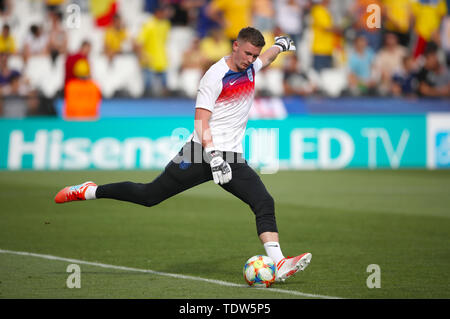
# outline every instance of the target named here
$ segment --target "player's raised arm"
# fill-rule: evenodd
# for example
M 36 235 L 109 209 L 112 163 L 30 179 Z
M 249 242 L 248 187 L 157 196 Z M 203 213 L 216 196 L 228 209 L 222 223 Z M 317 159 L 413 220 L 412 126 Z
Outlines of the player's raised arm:
M 281 36 L 279 37 L 275 37 L 275 44 L 271 47 L 262 53 L 259 57 L 263 64 L 262 66 L 263 68 L 267 66 L 272 63 L 281 52 L 290 51 L 295 51 L 296 49 L 294 43 L 289 37 L 285 36 Z

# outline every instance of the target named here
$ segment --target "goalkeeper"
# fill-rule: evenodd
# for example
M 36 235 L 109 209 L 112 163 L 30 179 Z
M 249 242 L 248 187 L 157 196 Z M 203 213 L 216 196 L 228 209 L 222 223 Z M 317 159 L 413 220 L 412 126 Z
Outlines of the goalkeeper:
M 274 201 L 259 177 L 242 156 L 242 142 L 250 109 L 253 103 L 255 84 L 255 73 L 272 63 L 281 52 L 296 50 L 293 41 L 284 36 L 275 38 L 275 44 L 261 54 L 265 42 L 261 32 L 248 26 L 240 31 L 236 41 L 234 41 L 231 54 L 221 59 L 209 68 L 200 81 L 195 108 L 195 119 L 194 130 L 188 141 L 179 152 L 167 165 L 162 173 L 152 182 L 145 184 L 129 182 L 123 182 L 100 185 L 90 182 L 64 188 L 55 197 L 55 203 L 63 203 L 73 201 L 106 198 L 130 202 L 151 207 L 183 191 L 205 182 L 212 180 L 226 190 L 249 205 L 255 216 L 257 233 L 268 256 L 272 258 L 277 266 L 277 280 L 282 281 L 308 266 L 311 259 L 311 253 L 305 253 L 295 257 L 284 257 L 281 250 L 275 216 Z

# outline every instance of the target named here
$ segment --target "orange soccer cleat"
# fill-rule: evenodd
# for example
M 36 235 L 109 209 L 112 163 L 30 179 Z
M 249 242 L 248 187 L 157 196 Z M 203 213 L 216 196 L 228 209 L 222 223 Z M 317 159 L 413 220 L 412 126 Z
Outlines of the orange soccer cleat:
M 90 181 L 79 185 L 72 186 L 68 186 L 64 188 L 57 193 L 55 197 L 55 203 L 64 203 L 74 201 L 82 200 L 86 200 L 85 195 L 86 190 L 90 186 L 97 186 L 96 184 Z

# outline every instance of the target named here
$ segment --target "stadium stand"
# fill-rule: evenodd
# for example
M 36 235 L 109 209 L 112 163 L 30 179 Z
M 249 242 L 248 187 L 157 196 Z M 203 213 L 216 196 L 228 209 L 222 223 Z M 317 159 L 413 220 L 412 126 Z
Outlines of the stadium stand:
M 404 57 L 417 56 L 409 61 L 409 74 L 413 79 L 422 68 L 430 47 L 436 51 L 439 64 L 434 71 L 427 70 L 424 74 L 439 72 L 439 83 L 427 83 L 428 86 L 439 85 L 437 97 L 448 98 L 450 93 L 448 70 L 449 60 L 448 41 L 448 1 L 440 0 L 431 1 L 409 0 L 399 2 L 387 1 L 341 1 L 342 5 L 337 5 L 337 1 L 305 0 L 276 0 L 272 1 L 253 1 L 253 5 L 265 5 L 261 10 L 253 10 L 254 20 L 270 38 L 277 34 L 289 33 L 296 41 L 299 64 L 298 72 L 308 74 L 308 78 L 313 78 L 317 88 L 314 92 L 315 96 L 333 97 L 352 96 L 348 80 L 350 72 L 349 57 L 353 49 L 354 39 L 358 36 L 365 37 L 369 46 L 375 46 L 372 68 L 379 69 L 387 64 L 376 61 L 389 61 L 390 53 L 383 49 L 383 43 L 376 49 L 374 33 L 363 25 L 368 14 L 361 9 L 373 2 L 395 12 L 381 23 L 381 29 L 375 31 L 378 39 L 387 36 L 398 42 L 403 55 L 396 54 L 396 64 Z M 63 14 L 62 24 L 67 34 L 67 50 L 69 54 L 77 51 L 84 40 L 90 41 L 92 48 L 89 58 L 92 78 L 98 83 L 104 98 L 123 97 L 137 98 L 153 96 L 145 89 L 142 62 L 136 48 L 137 39 L 143 26 L 152 16 L 158 1 L 138 0 L 73 0 L 54 7 Z M 159 4 L 169 7 L 171 14 L 168 18 L 171 26 L 167 37 L 166 50 L 170 64 L 166 70 L 168 96 L 194 98 L 196 86 L 200 78 L 198 71 L 182 71 L 183 58 L 196 37 L 201 40 L 209 34 L 204 25 L 224 31 L 228 22 L 216 18 L 226 2 L 217 0 L 205 1 L 182 0 L 178 1 L 160 0 Z M 0 16 L 0 26 L 9 25 L 11 34 L 15 42 L 16 52 L 9 56 L 8 65 L 28 79 L 31 86 L 47 99 L 63 97 L 64 83 L 64 66 L 66 54 L 59 54 L 53 63 L 49 54 L 32 55 L 26 60 L 23 54 L 25 40 L 29 35 L 31 25 L 42 26 L 43 35 L 47 36 L 51 26 L 48 9 L 44 1 L 12 0 L 9 12 Z M 280 62 L 262 73 L 257 84 L 257 94 L 265 96 L 283 96 L 284 62 Z M 121 46 L 120 51 L 109 61 L 105 55 L 104 44 L 106 25 L 116 14 L 120 15 L 128 36 Z M 398 69 L 382 76 L 374 72 L 373 79 L 380 90 L 373 92 L 362 91 L 357 95 L 393 97 L 403 96 L 402 90 L 389 83 L 397 81 L 404 70 L 401 62 Z M 392 20 L 405 18 L 398 11 L 402 6 L 416 18 L 416 24 L 409 27 L 409 32 L 392 27 Z M 287 11 L 291 14 L 287 18 L 296 21 L 297 29 L 292 31 L 280 17 L 280 13 Z M 408 90 L 408 97 L 420 96 L 431 90 L 420 90 L 416 87 Z M 317 34 L 326 34 L 327 48 L 322 48 L 317 40 Z M 420 12 L 420 8 L 428 10 L 430 25 Z M 107 5 L 105 14 L 98 9 Z

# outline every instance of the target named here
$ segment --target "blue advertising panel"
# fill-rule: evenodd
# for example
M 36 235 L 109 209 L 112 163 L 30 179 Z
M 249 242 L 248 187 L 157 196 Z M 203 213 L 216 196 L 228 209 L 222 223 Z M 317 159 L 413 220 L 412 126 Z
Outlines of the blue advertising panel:
M 439 168 L 450 168 L 450 113 L 429 113 L 427 116 L 427 125 L 426 123 L 427 131 L 427 167 L 432 169 Z

